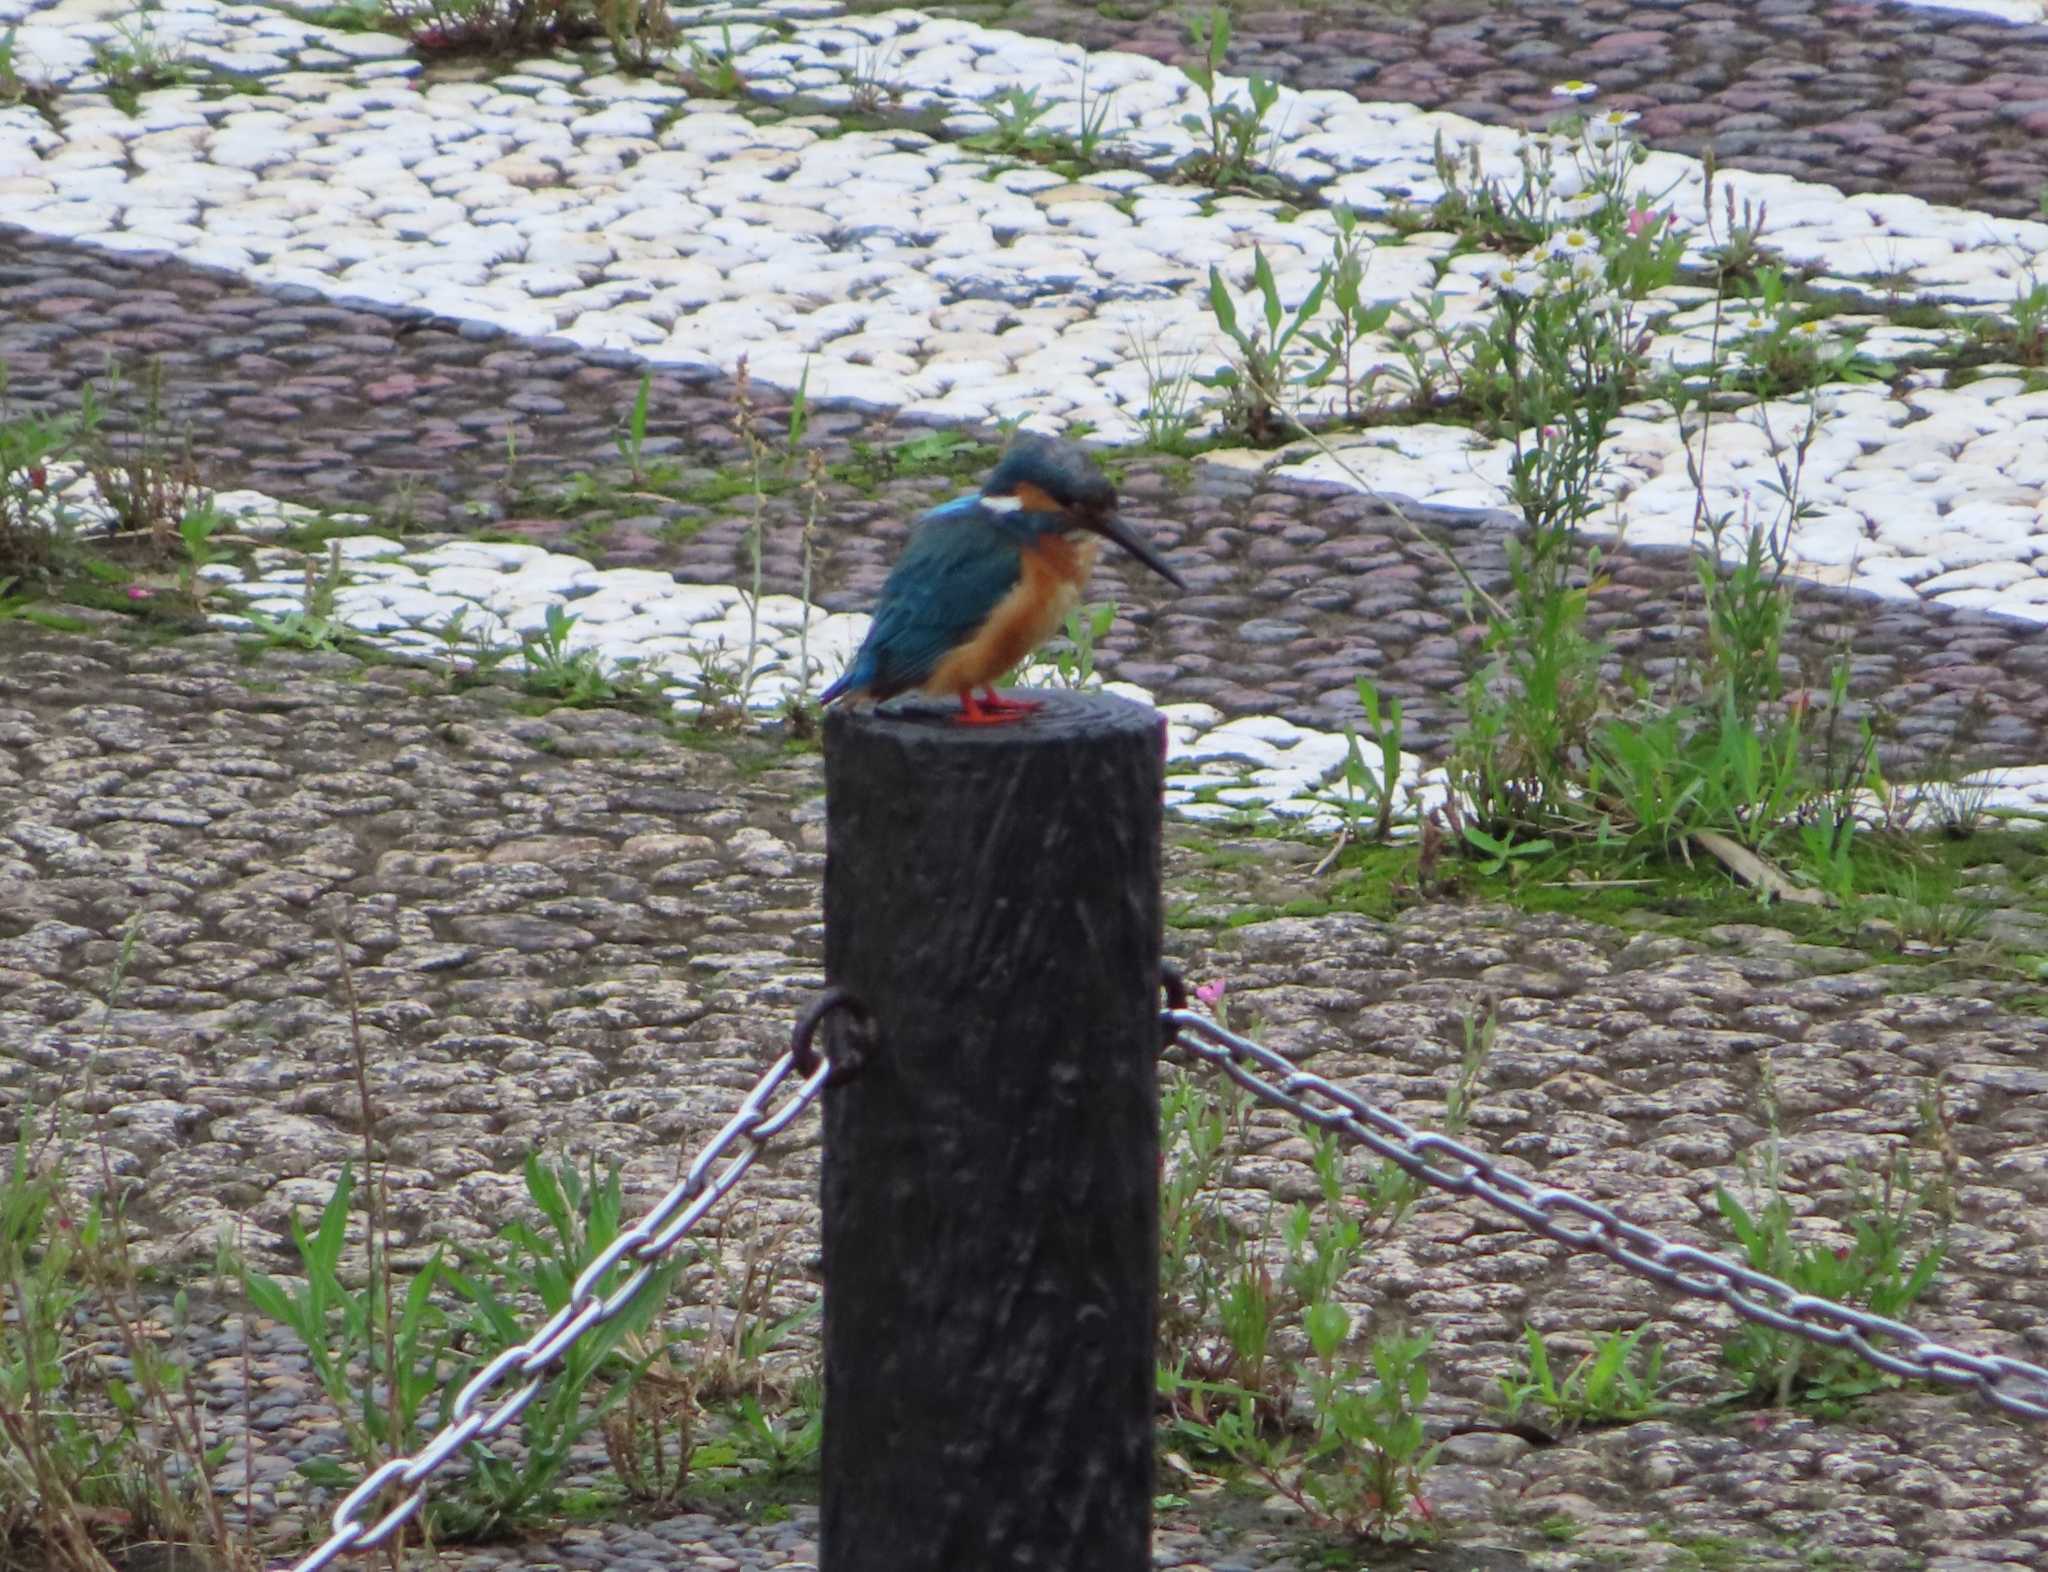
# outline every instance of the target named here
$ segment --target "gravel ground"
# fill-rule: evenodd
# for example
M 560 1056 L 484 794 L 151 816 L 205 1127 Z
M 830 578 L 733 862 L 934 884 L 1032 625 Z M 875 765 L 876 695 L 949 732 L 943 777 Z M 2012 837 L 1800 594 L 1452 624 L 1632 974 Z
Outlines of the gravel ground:
M 818 972 L 821 799 L 815 758 L 683 747 L 648 719 L 611 711 L 528 716 L 505 690 L 452 691 L 428 673 L 274 654 L 246 665 L 219 636 L 150 647 L 8 623 L 0 634 L 0 1118 L 51 1107 L 92 1118 L 150 1230 L 145 1260 L 173 1272 L 201 1269 L 226 1228 L 265 1266 L 286 1267 L 288 1212 L 320 1204 L 361 1139 L 340 968 L 346 946 L 402 1243 L 482 1242 L 519 1198 L 518 1161 L 532 1147 L 619 1159 L 639 1205 L 667 1184 L 774 1050 Z M 1847 1210 L 1852 1174 L 1915 1136 L 1937 1074 L 1949 1108 L 1958 1217 L 1939 1287 L 1918 1314 L 1935 1335 L 2036 1358 L 2048 1353 L 2039 1142 L 2048 1022 L 2003 1008 L 2000 987 L 1746 925 L 1664 933 L 1438 901 L 1384 922 L 1353 916 L 1274 919 L 1218 935 L 1176 928 L 1169 946 L 1193 978 L 1227 976 L 1235 1008 L 1277 1045 L 1411 1119 L 1437 1118 L 1468 1008 L 1485 999 L 1500 1023 L 1472 1123 L 1486 1147 L 1687 1240 L 1712 1242 L 1711 1191 L 1764 1136 L 1762 1084 L 1775 1086 L 1792 1204 L 1832 1238 Z M 2048 1475 L 2027 1433 L 1961 1398 L 1901 1395 L 1836 1425 L 1786 1413 L 1645 1424 L 1542 1448 L 1492 1433 L 1455 1437 L 1430 1489 L 1457 1566 L 1496 1546 L 1502 1566 L 1689 1565 L 1687 1545 L 1727 1541 L 1745 1566 L 1795 1566 L 1817 1544 L 1876 1568 L 2032 1564 L 2048 1541 Z M 1474 1421 L 1526 1322 L 1571 1338 L 1649 1321 L 1685 1396 L 1708 1390 L 1725 1317 L 1543 1244 L 1468 1203 L 1430 1200 L 1342 1288 L 1360 1318 L 1434 1330 L 1437 1425 Z M 791 1566 L 810 1557 L 803 1514 L 779 1527 L 690 1518 L 581 1525 L 518 1551 L 444 1552 L 455 1566 L 660 1564 Z M 257 1516 L 288 1527 L 303 1502 L 290 1464 L 338 1444 L 285 1334 L 258 1328 L 252 1343 Z M 1312 890 L 1313 848 L 1254 842 L 1254 858 L 1177 830 L 1168 889 L 1224 911 Z M 1285 1521 L 1193 1509 L 1166 1514 L 1160 1564 L 1233 1568 L 1293 1565 Z M 803 1128 L 766 1161 L 722 1220 L 727 1241 L 788 1223 L 796 1260 L 810 1252 L 815 1132 Z M 1259 1116 L 1228 1196 L 1242 1217 L 1304 1193 L 1307 1146 L 1283 1119 Z M 202 1293 L 192 1337 L 210 1407 L 245 1413 L 240 1319 Z M 139 917 L 135 947 L 111 1011 L 103 1003 L 128 924 Z M 777 1306 L 811 1291 L 792 1274 Z
M 1542 126 L 1560 110 L 1550 88 L 1568 78 L 1599 86 L 1596 108 L 1640 111 L 1634 130 L 1653 146 L 1696 156 L 1712 150 L 1728 164 L 1832 185 L 1848 192 L 1896 191 L 2012 217 L 2037 217 L 2048 176 L 2048 29 L 1919 7 L 1818 0 L 1323 0 L 1290 9 L 1233 8 L 1229 68 L 1296 86 L 1351 91 L 1362 99 L 1410 103 L 1494 124 Z M 1207 4 L 1145 0 L 968 0 L 925 10 L 1098 48 L 1120 48 L 1172 62 L 1189 56 L 1187 21 L 1207 14 Z M 886 0 L 859 0 L 863 9 L 886 10 Z

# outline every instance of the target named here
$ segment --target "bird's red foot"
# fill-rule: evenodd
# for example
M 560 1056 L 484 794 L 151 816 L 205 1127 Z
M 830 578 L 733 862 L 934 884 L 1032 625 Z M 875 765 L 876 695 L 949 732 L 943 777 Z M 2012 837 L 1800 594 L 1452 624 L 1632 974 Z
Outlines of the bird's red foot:
M 986 705 L 977 699 L 971 690 L 962 690 L 959 695 L 961 710 L 954 718 L 954 724 L 986 726 L 1010 724 L 1021 720 L 1039 706 L 1014 704 L 1008 700 Z
M 982 690 L 982 707 L 989 711 L 997 713 L 1014 713 L 1020 715 L 1035 713 L 1046 707 L 1043 701 L 1017 699 L 1004 696 L 992 686 L 984 686 Z

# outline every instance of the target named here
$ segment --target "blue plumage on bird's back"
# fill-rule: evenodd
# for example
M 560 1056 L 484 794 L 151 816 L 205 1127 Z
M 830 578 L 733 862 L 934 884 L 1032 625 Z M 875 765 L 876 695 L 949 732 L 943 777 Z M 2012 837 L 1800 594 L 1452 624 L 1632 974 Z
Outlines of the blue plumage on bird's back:
M 915 523 L 903 554 L 885 582 L 868 635 L 848 672 L 825 692 L 825 703 L 850 692 L 884 699 L 925 686 L 944 656 L 972 638 L 993 610 L 1014 589 L 1022 575 L 1021 533 L 1013 527 L 1014 517 L 982 508 L 980 494 L 970 494 L 929 511 Z
M 1038 706 L 998 697 L 992 685 L 1048 638 L 1075 604 L 1094 564 L 1098 536 L 1111 539 L 1177 585 L 1180 578 L 1115 516 L 1116 492 L 1090 458 L 1073 444 L 1027 435 L 1018 439 L 980 492 L 953 499 L 923 515 L 912 528 L 904 552 L 885 582 L 868 635 L 846 672 L 820 696 L 827 703 L 848 695 L 882 700 L 914 689 L 960 695 L 963 720 L 983 723 L 1014 718 Z

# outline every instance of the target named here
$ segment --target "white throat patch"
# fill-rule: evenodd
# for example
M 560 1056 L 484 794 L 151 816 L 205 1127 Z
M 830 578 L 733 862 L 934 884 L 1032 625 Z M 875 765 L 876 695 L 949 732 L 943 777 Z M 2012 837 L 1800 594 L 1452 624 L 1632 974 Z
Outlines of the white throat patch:
M 1020 497 L 1013 495 L 993 495 L 983 494 L 980 499 L 981 505 L 990 511 L 1002 514 L 1013 513 L 1022 510 L 1024 504 Z

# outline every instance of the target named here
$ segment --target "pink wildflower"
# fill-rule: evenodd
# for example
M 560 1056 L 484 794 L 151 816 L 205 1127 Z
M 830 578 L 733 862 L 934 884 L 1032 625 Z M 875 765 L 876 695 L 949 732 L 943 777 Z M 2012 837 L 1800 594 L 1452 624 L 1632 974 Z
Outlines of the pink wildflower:
M 1219 979 L 1214 981 L 1197 985 L 1193 990 L 1195 998 L 1202 1004 L 1213 1012 L 1221 1002 L 1227 990 L 1227 981 Z

